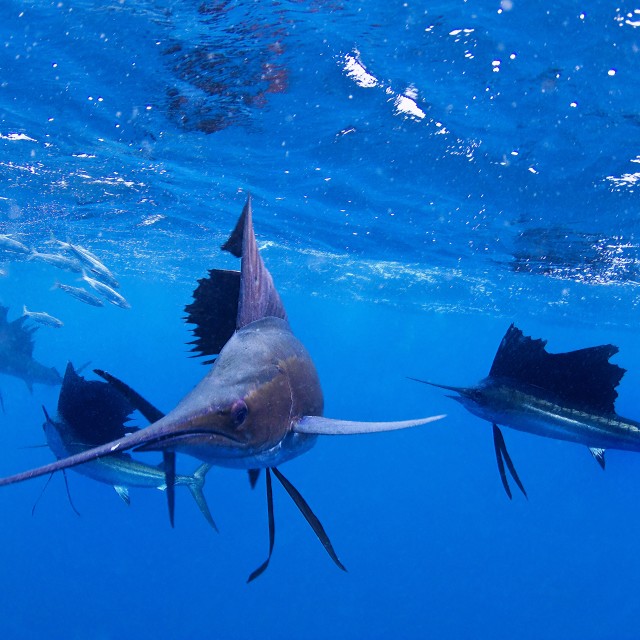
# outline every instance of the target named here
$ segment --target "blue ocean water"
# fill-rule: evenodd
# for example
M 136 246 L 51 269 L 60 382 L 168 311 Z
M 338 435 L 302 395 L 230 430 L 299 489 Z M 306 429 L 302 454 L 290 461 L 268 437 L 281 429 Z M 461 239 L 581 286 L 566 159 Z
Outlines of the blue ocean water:
M 268 542 L 264 478 L 254 491 L 241 471 L 213 469 L 205 491 L 221 534 L 211 532 L 189 495 L 179 487 L 175 530 L 169 527 L 164 494 L 134 490 L 128 509 L 111 488 L 70 472 L 69 485 L 80 518 L 70 509 L 61 476 L 54 477 L 32 516 L 44 479 L 7 487 L 1 493 L 0 561 L 5 585 L 0 611 L 1 638 L 581 638 L 638 638 L 640 463 L 636 454 L 611 451 L 603 474 L 585 448 L 504 429 L 509 450 L 529 494 L 508 500 L 500 484 L 489 427 L 438 391 L 409 381 L 407 375 L 455 385 L 472 385 L 487 374 L 497 347 L 511 321 L 556 352 L 613 342 L 621 351 L 613 360 L 628 370 L 618 390 L 617 412 L 640 420 L 636 389 L 640 385 L 638 205 L 640 4 L 491 2 L 187 1 L 5 1 L 0 31 L 0 230 L 34 249 L 51 251 L 50 234 L 92 249 L 117 275 L 132 309 L 88 307 L 52 287 L 57 280 L 78 287 L 78 276 L 6 252 L 0 282 L 0 301 L 18 318 L 23 306 L 61 318 L 64 328 L 37 330 L 35 356 L 50 367 L 85 363 L 117 374 L 166 412 L 207 372 L 185 345 L 192 337 L 182 316 L 197 281 L 212 267 L 237 266 L 219 251 L 251 191 L 257 239 L 296 332 L 314 358 L 322 381 L 328 416 L 359 420 L 394 420 L 447 412 L 446 420 L 401 433 L 323 438 L 311 452 L 282 466 L 322 521 L 349 573 L 337 570 L 283 490 L 275 486 L 276 547 L 269 571 L 248 586 L 245 579 L 266 557 Z M 52 460 L 44 443 L 42 405 L 54 411 L 59 389 L 37 386 L 31 394 L 20 380 L 2 375 L 2 476 Z M 198 462 L 184 458 L 180 470 L 192 471 Z

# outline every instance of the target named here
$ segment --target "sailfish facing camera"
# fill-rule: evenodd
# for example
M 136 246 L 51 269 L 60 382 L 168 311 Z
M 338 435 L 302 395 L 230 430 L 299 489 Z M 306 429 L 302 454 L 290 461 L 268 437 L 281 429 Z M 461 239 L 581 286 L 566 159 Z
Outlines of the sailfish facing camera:
M 213 366 L 197 386 L 171 411 L 146 428 L 111 442 L 32 470 L 0 479 L 0 487 L 74 466 L 127 450 L 161 451 L 163 455 L 170 518 L 173 523 L 176 453 L 186 453 L 210 464 L 248 470 L 253 483 L 261 469 L 265 469 L 269 526 L 269 551 L 267 559 L 248 579 L 253 579 L 265 570 L 270 560 L 275 534 L 271 472 L 280 481 L 337 565 L 344 570 L 320 522 L 302 496 L 278 469 L 279 465 L 310 450 L 319 435 L 358 434 L 395 430 L 427 424 L 443 416 L 396 422 L 351 422 L 322 417 L 324 400 L 317 372 L 308 352 L 291 330 L 283 304 L 259 253 L 253 229 L 251 201 L 249 197 L 233 232 L 222 248 L 241 259 L 241 271 L 212 269 L 195 290 L 193 303 L 186 308 L 188 322 L 195 324 L 195 349 L 199 355 L 212 358 Z M 142 413 L 146 401 L 110 374 L 97 372 L 120 389 Z
M 626 370 L 608 360 L 619 351 L 615 345 L 603 345 L 562 353 L 550 353 L 545 350 L 546 341 L 525 336 L 512 324 L 501 341 L 488 376 L 475 387 L 453 387 L 415 379 L 419 382 L 456 392 L 458 396 L 451 396 L 472 413 L 492 424 L 496 457 L 502 482 L 509 499 L 511 495 L 505 469 L 505 463 L 514 480 L 526 497 L 525 491 L 509 455 L 499 425 L 546 437 L 584 444 L 604 470 L 606 449 L 640 451 L 640 423 L 620 416 L 615 411 L 616 389 Z

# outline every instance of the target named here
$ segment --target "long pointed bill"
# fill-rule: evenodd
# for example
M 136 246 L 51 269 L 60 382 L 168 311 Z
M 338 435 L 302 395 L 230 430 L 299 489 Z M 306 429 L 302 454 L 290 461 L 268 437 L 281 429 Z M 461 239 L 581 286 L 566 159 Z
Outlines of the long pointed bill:
M 344 435 L 383 432 L 391 431 L 420 426 L 439 420 L 445 417 L 445 413 L 441 415 L 433 416 L 422 419 L 390 422 L 366 422 L 348 421 L 331 419 L 318 416 L 305 416 L 298 421 L 293 427 L 293 431 L 300 433 L 323 435 Z
M 59 460 L 43 466 L 6 477 L 0 479 L 0 487 L 9 485 L 45 475 L 51 473 L 70 468 L 104 457 L 129 450 L 139 446 L 165 438 L 165 429 L 155 427 L 163 427 L 158 422 L 156 424 L 119 439 Z
M 434 387 L 446 390 L 455 392 L 461 395 L 469 395 L 470 389 L 465 387 L 459 387 L 439 384 L 424 380 L 412 377 L 408 377 L 408 379 L 424 384 Z

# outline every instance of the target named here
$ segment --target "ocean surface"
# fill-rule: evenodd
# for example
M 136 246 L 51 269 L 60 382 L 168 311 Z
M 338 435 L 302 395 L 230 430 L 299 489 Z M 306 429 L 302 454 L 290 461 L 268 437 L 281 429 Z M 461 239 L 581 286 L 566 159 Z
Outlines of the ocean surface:
M 326 416 L 357 420 L 396 420 L 445 413 L 446 419 L 417 429 L 385 434 L 321 438 L 313 450 L 281 467 L 321 520 L 348 572 L 337 570 L 282 487 L 274 485 L 276 544 L 270 568 L 248 586 L 245 579 L 267 556 L 268 538 L 264 475 L 253 491 L 244 472 L 215 468 L 207 475 L 206 496 L 221 532 L 212 532 L 187 491 L 178 486 L 175 529 L 169 525 L 164 494 L 154 490 L 132 490 L 128 508 L 110 487 L 69 471 L 69 490 L 80 517 L 70 508 L 61 474 L 54 476 L 32 515 L 46 478 L 0 489 L 1 639 L 372 639 L 376 638 L 631 639 L 640 637 L 640 455 L 610 450 L 604 474 L 585 447 L 503 429 L 508 448 L 529 495 L 507 498 L 500 483 L 489 424 L 471 415 L 442 391 L 408 380 L 412 377 L 468 387 L 487 375 L 500 340 L 512 322 L 556 353 L 605 343 L 620 347 L 613 361 L 626 369 L 615 408 L 624 416 L 640 419 L 640 214 L 640 2 L 402 1 L 3 0 L 0 27 L 0 232 L 38 252 L 61 251 L 52 236 L 88 248 L 113 271 L 131 308 L 87 306 L 54 286 L 56 282 L 81 287 L 81 277 L 11 250 L 0 249 L 0 301 L 16 319 L 25 307 L 60 318 L 63 328 L 40 327 L 34 336 L 36 359 L 63 372 L 67 362 L 107 370 L 128 382 L 163 411 L 169 411 L 208 371 L 186 345 L 193 337 L 183 317 L 195 286 L 210 268 L 238 268 L 235 259 L 219 252 L 251 192 L 257 240 L 297 333 L 316 363 L 324 389 Z M 55 414 L 59 390 L 1 375 L 0 475 L 35 467 L 54 459 L 44 444 L 42 407 Z M 179 470 L 191 473 L 199 462 L 182 455 Z M 138 455 L 156 464 L 158 453 Z

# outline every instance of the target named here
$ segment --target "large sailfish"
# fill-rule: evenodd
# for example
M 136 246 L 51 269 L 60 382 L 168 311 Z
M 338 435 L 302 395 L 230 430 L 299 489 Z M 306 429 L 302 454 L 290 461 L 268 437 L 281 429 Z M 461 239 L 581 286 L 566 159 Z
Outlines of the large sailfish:
M 488 376 L 475 387 L 455 387 L 416 380 L 458 393 L 453 397 L 472 413 L 492 424 L 495 452 L 501 479 L 507 495 L 512 498 L 504 464 L 525 497 L 526 492 L 508 453 L 500 425 L 542 436 L 585 445 L 604 470 L 606 449 L 640 451 L 640 423 L 618 415 L 615 410 L 616 389 L 626 370 L 608 360 L 619 351 L 615 345 L 602 345 L 561 353 L 548 353 L 545 340 L 530 338 L 512 324 L 501 341 Z
M 212 269 L 195 290 L 193 303 L 187 307 L 187 319 L 195 325 L 195 348 L 201 356 L 214 357 L 213 366 L 201 381 L 167 416 L 154 416 L 149 404 L 125 384 L 101 371 L 103 377 L 119 388 L 142 413 L 155 419 L 150 426 L 114 441 L 35 469 L 0 479 L 0 487 L 81 464 L 127 450 L 159 451 L 163 453 L 170 518 L 173 524 L 176 453 L 185 453 L 211 464 L 248 470 L 254 482 L 260 469 L 265 469 L 269 525 L 269 553 L 265 562 L 250 575 L 250 580 L 258 576 L 268 565 L 273 548 L 275 532 L 271 478 L 272 472 L 297 505 L 335 563 L 344 570 L 321 524 L 304 499 L 277 467 L 283 463 L 309 450 L 319 435 L 358 434 L 400 429 L 426 424 L 443 416 L 396 422 L 351 422 L 322 417 L 324 401 L 318 375 L 308 352 L 292 332 L 280 297 L 259 253 L 253 229 L 251 200 L 249 197 L 239 219 L 223 249 L 242 259 L 240 272 Z

